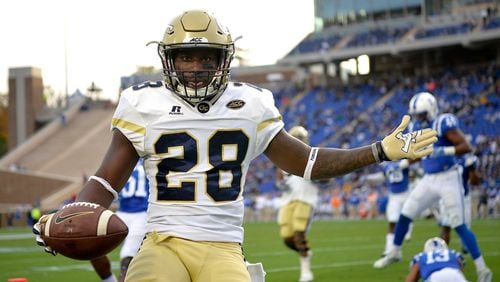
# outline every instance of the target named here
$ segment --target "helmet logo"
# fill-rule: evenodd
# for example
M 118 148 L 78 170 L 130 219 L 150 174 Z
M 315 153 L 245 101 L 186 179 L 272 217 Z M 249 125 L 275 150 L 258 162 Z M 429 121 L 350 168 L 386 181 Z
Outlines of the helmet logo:
M 204 102 L 197 104 L 197 110 L 201 113 L 207 113 L 210 109 L 210 107 L 208 103 Z
M 421 130 L 417 131 L 416 135 L 414 138 L 411 133 L 407 133 L 403 134 L 402 132 L 398 132 L 396 136 L 396 138 L 402 140 L 403 142 L 403 147 L 401 147 L 401 150 L 406 153 L 408 153 L 410 145 L 410 142 L 416 143 L 416 141 L 415 137 L 420 136 L 422 133 L 422 131 Z
M 170 35 L 174 32 L 174 28 L 173 25 L 168 25 L 166 29 L 165 33 Z
M 246 103 L 242 100 L 238 100 L 240 99 L 236 100 L 233 100 L 226 104 L 226 107 L 230 109 L 237 109 L 242 108 L 245 104 Z
M 208 43 L 208 39 L 203 37 L 189 37 L 191 38 L 186 38 L 184 39 L 184 43 Z
M 221 32 L 227 35 L 230 34 L 229 29 L 219 21 L 217 19 L 216 21 L 217 25 Z

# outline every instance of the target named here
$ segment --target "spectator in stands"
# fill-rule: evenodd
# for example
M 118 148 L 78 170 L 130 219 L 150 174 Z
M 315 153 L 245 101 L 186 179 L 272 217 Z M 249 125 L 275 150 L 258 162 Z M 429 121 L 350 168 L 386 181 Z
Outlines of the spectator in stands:
M 30 221 L 31 219 L 30 226 L 31 226 L 37 223 L 39 220 L 41 216 L 41 211 L 39 205 L 36 205 L 30 210 L 29 215 Z
M 333 217 L 336 219 L 338 219 L 342 218 L 342 209 L 344 204 L 341 196 L 339 190 L 335 188 L 336 189 L 333 189 L 331 198 L 330 202 L 332 209 L 333 213 Z
M 486 218 L 488 214 L 488 189 L 485 187 L 480 190 L 479 203 L 478 201 L 477 212 L 479 218 Z

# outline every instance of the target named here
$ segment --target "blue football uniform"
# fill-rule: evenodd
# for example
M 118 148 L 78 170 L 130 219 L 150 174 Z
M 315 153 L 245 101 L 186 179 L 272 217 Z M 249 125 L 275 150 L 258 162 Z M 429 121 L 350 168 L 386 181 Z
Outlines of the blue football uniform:
M 149 184 L 145 172 L 143 165 L 142 159 L 140 159 L 136 165 L 127 182 L 119 194 L 119 211 L 130 213 L 145 211 L 147 210 L 149 193 Z
M 396 194 L 404 192 L 408 190 L 409 182 L 409 167 L 401 168 L 400 166 L 400 162 L 383 162 L 381 165 L 383 169 L 387 184 L 390 192 Z
M 469 184 L 468 186 L 469 178 L 469 171 L 474 170 L 477 168 L 477 157 L 472 155 L 473 154 L 468 154 L 458 158 L 458 164 L 463 167 L 463 171 L 462 176 L 464 188 L 464 195 L 468 196 L 469 190 Z
M 454 146 L 454 144 L 449 140 L 446 137 L 447 132 L 454 129 L 459 129 L 459 123 L 457 118 L 452 114 L 447 113 L 436 116 L 436 118 L 432 123 L 432 128 L 437 131 L 437 142 L 433 145 L 435 150 L 438 147 L 443 147 Z M 422 159 L 422 167 L 426 173 L 435 173 L 445 171 L 451 168 L 457 164 L 457 159 L 455 155 L 448 155 L 434 156 L 430 155 Z M 411 124 L 410 131 L 420 130 L 429 126 L 425 122 L 423 123 L 418 121 Z
M 129 232 L 124 242 L 120 251 L 120 259 L 127 257 L 134 257 L 137 253 L 144 237 L 146 232 L 147 215 L 149 191 L 149 184 L 145 172 L 142 159 L 140 159 L 134 168 L 127 182 L 119 194 L 119 207 L 116 213 L 127 225 L 129 229 Z
M 422 280 L 426 281 L 433 272 L 441 270 L 445 268 L 453 268 L 461 271 L 461 266 L 464 262 L 462 255 L 453 250 L 439 250 L 441 251 L 423 252 L 415 255 L 411 263 L 411 267 L 415 264 L 419 264 L 419 270 Z

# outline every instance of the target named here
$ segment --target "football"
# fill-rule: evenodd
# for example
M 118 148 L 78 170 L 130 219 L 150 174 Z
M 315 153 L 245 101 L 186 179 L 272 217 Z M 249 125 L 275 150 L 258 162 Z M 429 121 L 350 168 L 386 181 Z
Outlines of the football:
M 40 224 L 40 229 L 41 237 L 45 243 L 58 253 L 69 258 L 80 260 L 87 260 L 107 254 L 119 245 L 128 234 L 128 229 L 125 223 L 113 212 L 97 204 L 84 202 L 76 202 L 64 206 L 58 211 L 50 215 L 44 224 Z

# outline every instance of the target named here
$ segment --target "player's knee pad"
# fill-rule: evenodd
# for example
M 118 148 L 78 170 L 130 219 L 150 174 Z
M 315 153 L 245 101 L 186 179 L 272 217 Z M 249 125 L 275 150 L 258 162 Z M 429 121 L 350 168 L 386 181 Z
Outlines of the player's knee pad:
M 309 249 L 307 242 L 307 239 L 305 235 L 305 232 L 295 232 L 294 235 L 293 239 L 294 239 L 295 246 L 297 250 L 301 255 L 306 256 Z

